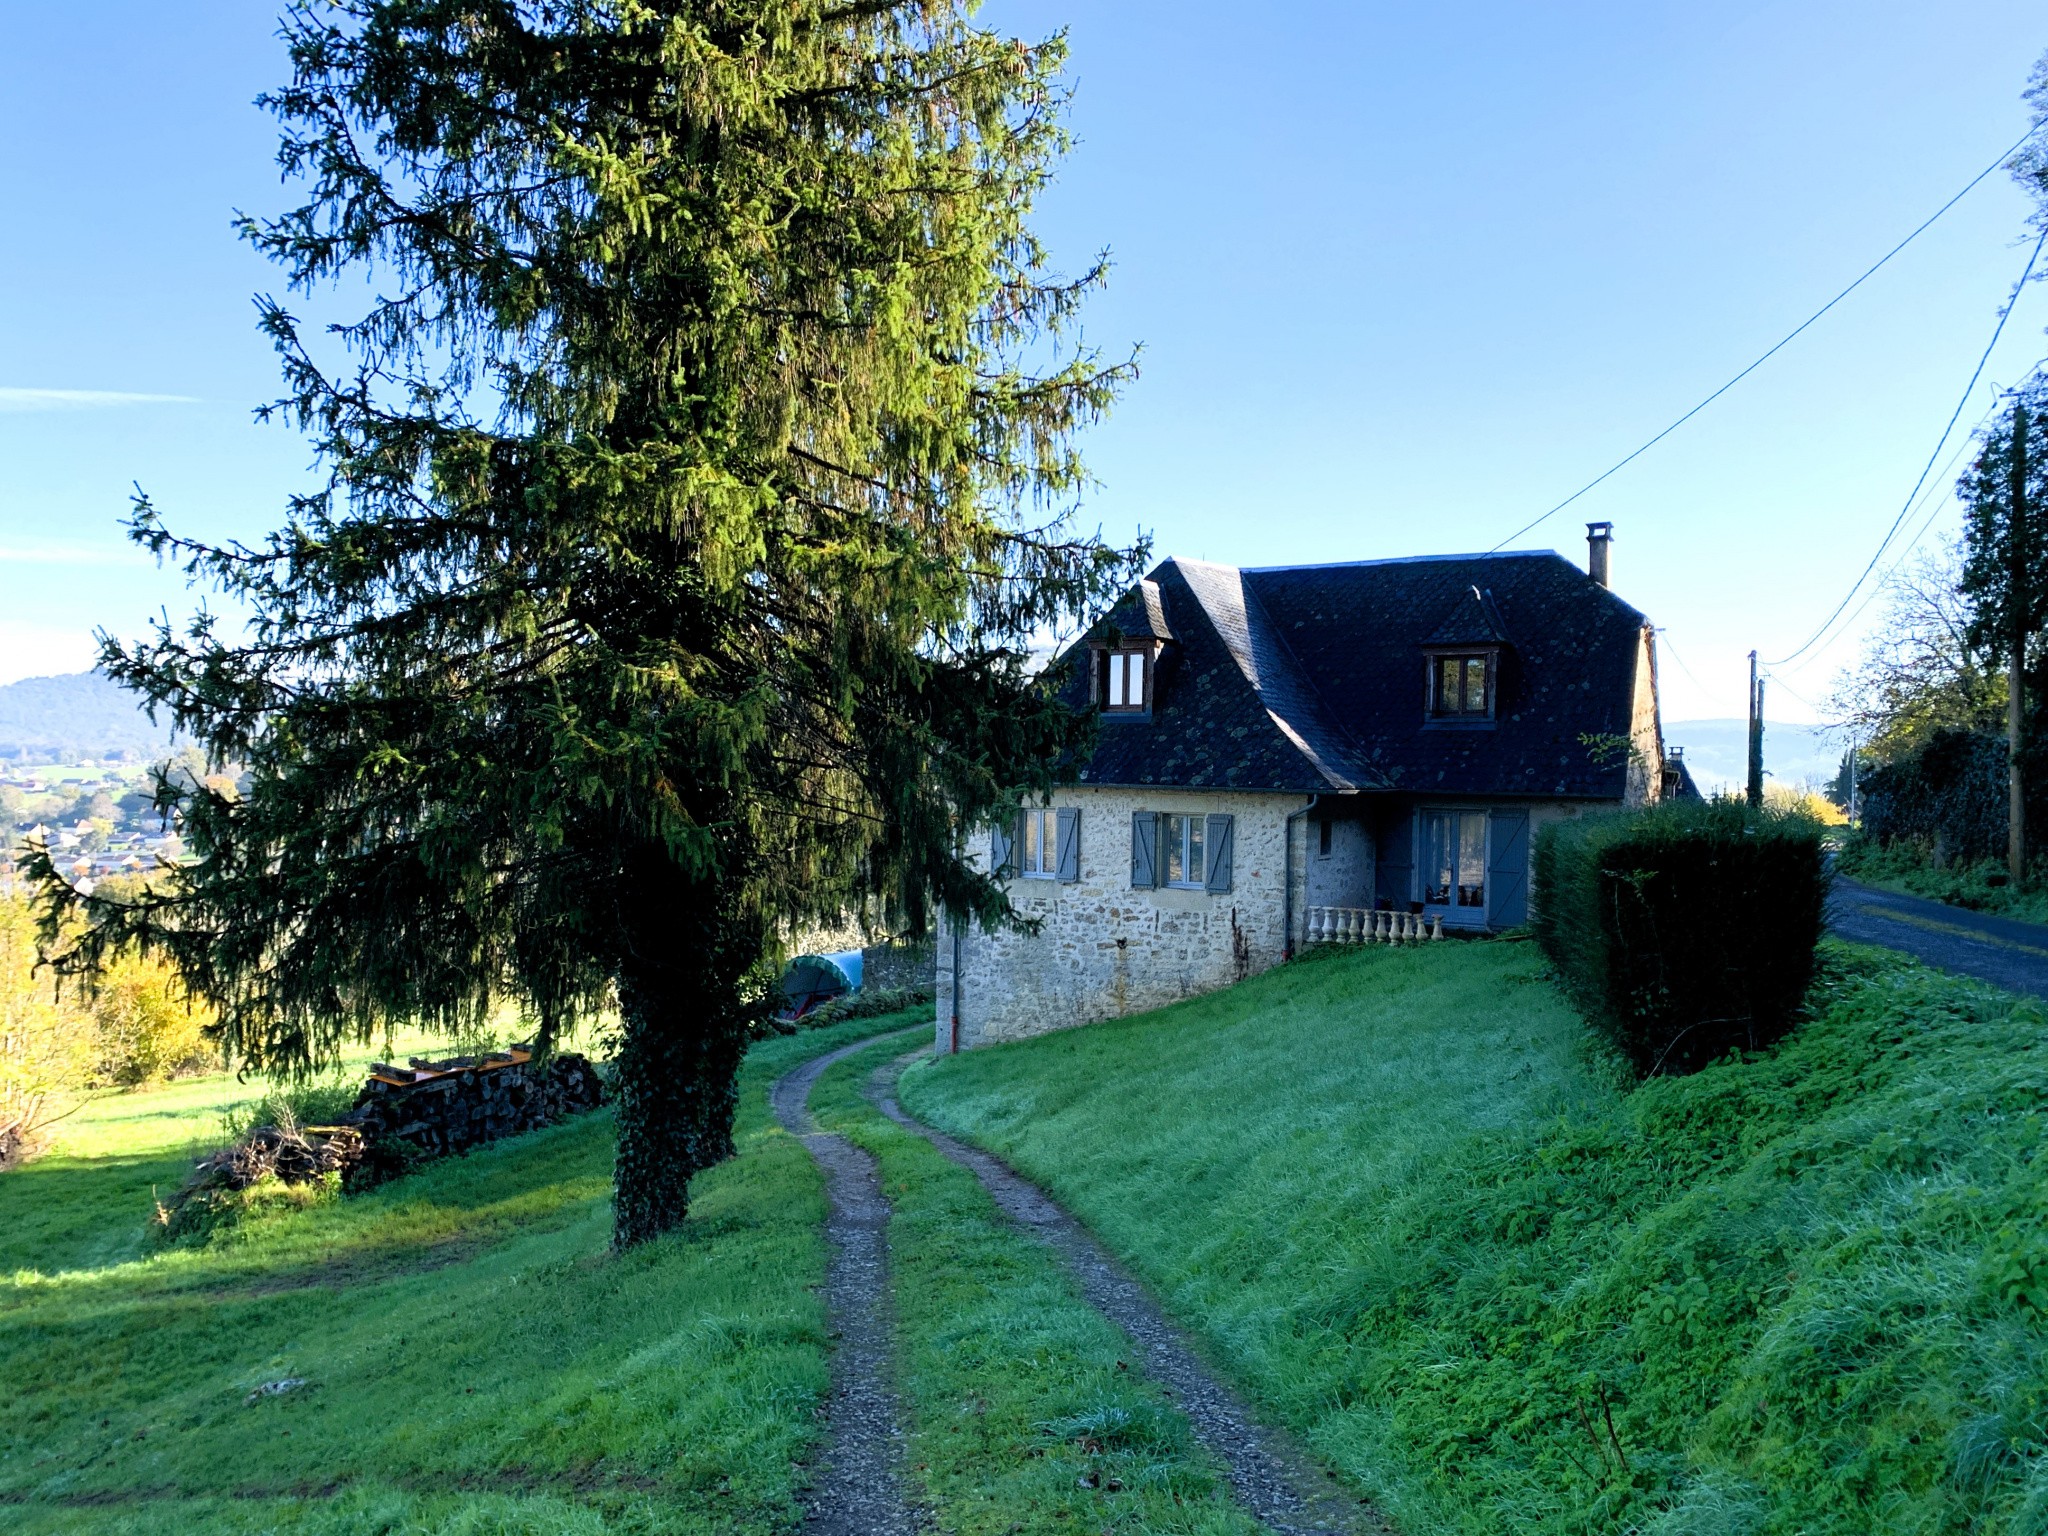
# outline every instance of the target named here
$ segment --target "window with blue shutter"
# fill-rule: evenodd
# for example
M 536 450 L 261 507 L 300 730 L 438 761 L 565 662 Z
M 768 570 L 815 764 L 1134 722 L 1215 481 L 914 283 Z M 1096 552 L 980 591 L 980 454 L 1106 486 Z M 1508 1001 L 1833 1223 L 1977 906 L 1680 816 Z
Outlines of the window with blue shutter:
M 1234 845 L 1234 817 L 1219 814 L 1206 817 L 1206 860 L 1204 888 L 1213 893 L 1228 893 L 1232 888 Z
M 1132 818 L 1131 884 L 1134 889 L 1147 889 L 1156 887 L 1159 883 L 1157 876 L 1159 824 L 1159 814 L 1148 812 L 1135 812 Z
M 1063 808 L 1057 811 L 1056 834 L 1056 855 L 1055 878 L 1062 883 L 1073 883 L 1079 880 L 1079 809 Z

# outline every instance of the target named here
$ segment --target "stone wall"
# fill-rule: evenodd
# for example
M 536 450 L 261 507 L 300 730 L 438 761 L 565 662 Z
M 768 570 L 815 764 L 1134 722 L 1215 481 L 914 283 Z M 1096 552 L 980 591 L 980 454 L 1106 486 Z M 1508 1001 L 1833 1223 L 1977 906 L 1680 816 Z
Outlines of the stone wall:
M 960 978 L 959 1045 L 963 1049 L 1151 1009 L 1222 986 L 1278 963 L 1284 956 L 1283 834 L 1287 818 L 1307 804 L 1305 796 L 1231 791 L 1129 790 L 1074 787 L 1056 793 L 1053 804 L 1080 810 L 1079 879 L 1074 882 L 1016 879 L 1009 888 L 1020 914 L 1040 920 L 1038 933 L 969 929 L 959 936 L 943 921 L 936 956 L 938 1048 L 950 1048 L 956 944 Z M 1131 817 L 1137 811 L 1233 815 L 1233 880 L 1230 892 L 1131 888 Z M 1297 923 L 1304 880 L 1301 860 L 1307 817 L 1294 823 Z M 983 830 L 969 843 L 970 858 L 984 869 L 990 857 L 989 835 Z
M 1309 818 L 1300 838 L 1305 846 L 1306 905 L 1367 908 L 1374 904 L 1375 874 L 1373 837 L 1367 823 L 1357 814 L 1338 816 L 1334 807 L 1327 814 L 1321 810 Z M 1329 853 L 1322 853 L 1321 826 L 1329 826 Z

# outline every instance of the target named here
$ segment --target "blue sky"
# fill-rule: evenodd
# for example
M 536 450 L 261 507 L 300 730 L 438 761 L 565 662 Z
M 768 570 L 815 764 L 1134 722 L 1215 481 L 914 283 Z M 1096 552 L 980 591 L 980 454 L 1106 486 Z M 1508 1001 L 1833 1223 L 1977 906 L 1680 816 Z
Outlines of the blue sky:
M 2039 9 L 2015 3 L 1338 4 L 1253 8 L 1194 0 L 991 0 L 985 19 L 1030 34 L 1071 29 L 1077 147 L 1039 222 L 1054 249 L 1075 266 L 1108 245 L 1117 268 L 1087 327 L 1105 349 L 1144 343 L 1144 376 L 1090 445 L 1101 483 L 1083 514 L 1115 537 L 1147 528 L 1159 551 L 1252 565 L 1486 549 L 1605 468 L 1749 362 L 1932 212 L 2026 128 L 2021 90 L 2048 37 Z M 174 526 L 211 536 L 260 534 L 308 471 L 304 445 L 249 413 L 277 390 L 274 360 L 254 330 L 250 296 L 275 280 L 232 236 L 231 211 L 279 206 L 272 125 L 249 102 L 285 69 L 267 5 L 228 0 L 178 7 L 114 0 L 95 9 L 10 4 L 0 71 L 0 455 L 0 680 L 88 665 L 94 624 L 134 633 L 155 609 L 191 606 L 180 579 L 133 554 L 118 533 L 132 481 L 145 485 Z M 2002 174 L 1987 181 L 1882 273 L 1725 399 L 1517 547 L 1554 547 L 1580 559 L 1587 518 L 1616 523 L 1616 587 L 1665 628 L 1666 718 L 1740 714 L 1747 650 L 1778 656 L 1804 641 L 1868 559 L 1927 457 L 2023 264 L 2027 199 Z M 2048 351 L 2048 286 L 2025 293 L 1965 422 Z M 1782 674 L 1771 714 L 1809 720 L 1855 645 L 1855 633 Z M 1927 537 L 1953 536 L 1955 514 L 1941 511 Z

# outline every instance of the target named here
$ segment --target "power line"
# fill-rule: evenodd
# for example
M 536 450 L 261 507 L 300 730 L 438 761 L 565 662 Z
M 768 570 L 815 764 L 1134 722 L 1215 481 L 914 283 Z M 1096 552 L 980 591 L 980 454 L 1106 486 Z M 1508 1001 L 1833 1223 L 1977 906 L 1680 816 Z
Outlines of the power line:
M 1770 666 L 1782 666 L 1804 654 L 1819 642 L 1854 598 L 1883 556 L 1925 484 L 1976 386 L 2028 280 L 2048 239 L 2048 227 L 2044 229 L 2031 252 L 2026 266 L 2010 300 L 2002 309 L 1992 336 L 1980 359 L 1943 432 L 1906 501 L 1869 562 L 1830 615 L 1806 642 L 1785 657 L 1769 662 Z
M 1976 432 L 1996 413 L 1997 405 L 1995 400 L 1930 482 L 1921 500 L 1934 499 L 1934 504 L 1915 532 L 1901 547 L 1897 557 L 1878 581 L 1871 584 L 1863 599 L 1844 621 L 1843 628 L 1854 624 L 1904 565 L 1948 503 L 1935 494 L 1947 482 L 1960 459 L 1969 451 Z M 1811 657 L 1792 670 L 1801 670 L 1815 659 Z
M 1579 489 L 1493 546 L 1494 553 L 1542 524 L 1604 482 L 1699 414 L 1824 316 L 1894 258 L 2041 130 L 2041 124 L 2032 127 L 1929 217 L 1850 284 L 1732 378 L 1631 453 Z
M 1675 646 L 1669 641 L 1667 629 L 1659 628 L 1654 632 L 1663 639 L 1664 648 L 1688 678 L 1704 692 L 1708 691 L 1706 687 L 1689 668 Z

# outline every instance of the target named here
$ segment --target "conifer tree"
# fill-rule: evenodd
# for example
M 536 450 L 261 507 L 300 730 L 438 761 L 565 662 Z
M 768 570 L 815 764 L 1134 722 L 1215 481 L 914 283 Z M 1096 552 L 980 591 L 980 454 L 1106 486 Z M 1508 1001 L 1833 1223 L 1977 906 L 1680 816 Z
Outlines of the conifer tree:
M 243 227 L 301 294 L 380 285 L 352 323 L 316 334 L 277 301 L 261 308 L 286 376 L 276 413 L 311 435 L 326 473 L 267 540 L 246 548 L 185 540 L 140 500 L 132 536 L 234 599 L 247 628 L 207 614 L 131 645 L 104 639 L 103 665 L 241 775 L 239 783 L 163 776 L 158 801 L 181 819 L 193 863 L 131 900 L 83 898 L 41 867 L 47 937 L 87 922 L 58 965 L 88 975 L 132 943 L 171 956 L 249 1065 L 311 1069 L 394 1018 L 453 1029 L 510 995 L 552 1029 L 615 1002 L 620 1012 L 616 1243 L 641 1242 L 684 1219 L 689 1178 L 729 1154 L 746 990 L 780 922 L 871 901 L 915 925 L 933 901 L 1000 922 L 1001 892 L 958 860 L 958 831 L 1071 770 L 1088 728 L 1027 675 L 1027 638 L 1096 610 L 1131 578 L 1136 554 L 1069 531 L 1083 472 L 1073 441 L 1129 374 L 1076 344 L 1078 305 L 1102 272 L 1056 280 L 1028 220 L 1062 147 L 1059 39 L 1030 46 L 975 26 L 967 0 L 311 0 L 285 14 L 292 83 L 265 99 L 284 124 L 282 168 L 307 189 L 301 207 Z

